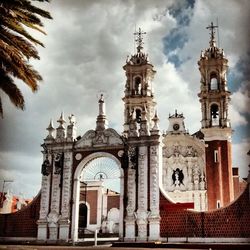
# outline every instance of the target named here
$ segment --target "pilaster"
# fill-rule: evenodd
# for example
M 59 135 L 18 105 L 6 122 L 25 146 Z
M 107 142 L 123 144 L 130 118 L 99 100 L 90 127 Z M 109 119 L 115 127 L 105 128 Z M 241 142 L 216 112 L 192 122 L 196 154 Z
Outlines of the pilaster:
M 54 160 L 54 163 L 52 177 L 52 182 L 51 199 L 50 212 L 47 217 L 49 230 L 49 240 L 57 240 L 58 236 L 58 221 L 61 216 L 60 215 L 59 206 L 60 208 L 60 174 L 62 173 L 58 173 L 56 169 L 56 164 Z M 54 157 L 55 159 L 60 156 L 57 154 L 56 153 Z
M 147 211 L 148 203 L 148 199 L 147 201 L 148 193 L 148 179 L 147 181 L 148 175 L 148 151 L 147 146 L 139 146 L 138 161 L 138 208 L 136 214 L 136 220 L 138 228 L 138 234 L 137 241 L 146 241 L 147 239 L 147 234 L 148 214 L 148 209 Z
M 42 169 L 43 174 L 42 177 L 41 196 L 39 219 L 37 222 L 38 226 L 38 234 L 37 236 L 38 240 L 44 240 L 44 242 L 47 238 L 47 216 L 49 212 L 50 189 L 51 172 L 52 168 L 51 164 L 52 160 L 52 155 L 48 156 L 44 153 L 44 161 L 43 165 L 47 168 L 46 171 Z
M 47 219 L 39 219 L 37 222 L 38 227 L 37 240 L 42 241 L 46 241 L 47 237 Z
M 136 148 L 134 147 L 130 147 L 128 151 L 129 159 L 128 177 L 127 180 L 127 205 L 126 210 L 127 214 L 125 220 L 125 241 L 135 241 L 135 217 L 134 215 L 136 207 L 136 179 L 135 181 L 136 172 L 135 167 L 136 169 Z
M 67 150 L 64 154 L 64 158 L 63 177 L 62 196 L 61 205 L 61 217 L 59 223 L 60 232 L 59 233 L 59 239 L 67 241 L 69 236 L 70 216 L 70 201 L 71 195 L 70 197 L 71 192 L 71 188 L 72 164 L 73 161 L 72 156 L 72 152 Z
M 161 149 L 159 144 L 150 147 L 150 199 L 150 214 L 148 219 L 149 221 L 149 240 L 158 240 L 160 235 L 160 223 L 159 202 L 160 204 L 159 195 L 159 169 L 160 161 Z

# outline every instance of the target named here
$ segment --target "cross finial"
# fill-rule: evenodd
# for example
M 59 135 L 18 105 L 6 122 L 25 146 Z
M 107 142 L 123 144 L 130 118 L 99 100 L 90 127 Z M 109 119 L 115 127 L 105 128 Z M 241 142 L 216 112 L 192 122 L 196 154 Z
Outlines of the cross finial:
M 211 31 L 210 34 L 211 38 L 210 39 L 210 45 L 211 47 L 215 47 L 215 30 L 214 32 L 215 28 L 218 28 L 218 26 L 213 24 L 213 22 L 210 23 L 212 24 L 207 27 L 205 27 Z
M 143 35 L 147 34 L 145 33 L 147 32 L 142 31 L 140 27 L 138 32 L 137 30 L 134 34 L 135 36 L 135 41 L 137 44 L 137 52 L 138 54 L 141 50 L 142 49 L 143 49 L 142 45 L 144 44 L 143 41 Z

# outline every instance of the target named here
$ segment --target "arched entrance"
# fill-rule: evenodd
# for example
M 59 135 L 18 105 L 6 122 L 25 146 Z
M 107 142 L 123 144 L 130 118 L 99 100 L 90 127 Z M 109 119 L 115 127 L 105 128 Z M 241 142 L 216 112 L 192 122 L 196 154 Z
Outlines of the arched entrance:
M 79 220 L 78 224 L 79 228 L 85 228 L 87 227 L 87 223 L 88 209 L 85 203 L 80 203 L 79 208 Z
M 86 224 L 90 230 L 98 229 L 102 231 L 103 223 L 106 223 L 107 215 L 108 214 L 107 195 L 103 190 L 109 191 L 110 190 L 120 193 L 119 200 L 119 236 L 122 237 L 123 233 L 123 201 L 124 189 L 123 187 L 124 183 L 123 178 L 124 174 L 119 160 L 111 154 L 106 152 L 96 152 L 98 153 L 93 153 L 84 158 L 78 165 L 75 171 L 74 178 L 73 196 L 72 219 L 72 230 L 71 232 L 73 241 L 77 241 L 79 237 L 78 233 L 84 221 L 81 221 L 82 212 L 83 213 L 89 210 L 86 208 L 81 207 L 80 203 L 83 202 L 81 197 L 83 182 L 89 190 L 88 192 L 92 192 L 89 202 L 89 206 L 90 214 L 88 213 L 90 225 Z M 112 227 L 117 227 L 117 224 Z M 92 210 L 92 216 L 91 213 L 91 208 Z
M 89 221 L 88 219 L 89 213 L 88 209 L 89 210 L 86 204 L 87 203 L 80 203 L 79 206 L 79 211 L 78 228 L 78 236 L 81 237 L 84 233 L 84 231 L 87 227 Z

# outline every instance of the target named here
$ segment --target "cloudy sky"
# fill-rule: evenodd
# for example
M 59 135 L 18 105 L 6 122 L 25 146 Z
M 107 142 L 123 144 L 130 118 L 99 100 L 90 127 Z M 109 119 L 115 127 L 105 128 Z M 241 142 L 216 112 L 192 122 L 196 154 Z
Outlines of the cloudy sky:
M 192 133 L 199 131 L 201 118 L 200 105 L 197 95 L 200 84 L 200 76 L 197 64 L 201 50 L 207 48 L 209 44 L 209 33 L 206 28 L 212 21 L 219 24 L 219 42 L 217 36 L 217 44 L 223 48 L 229 61 L 228 85 L 232 93 L 232 98 L 230 110 L 232 126 L 234 130 L 233 143 L 233 165 L 240 167 L 240 174 L 243 178 L 247 175 L 249 159 L 246 155 L 249 149 L 250 135 L 248 130 L 250 120 L 249 97 L 250 84 L 249 79 L 249 20 L 250 5 L 248 0 L 219 0 L 213 1 L 199 0 L 121 0 L 55 0 L 48 4 L 40 4 L 43 8 L 49 10 L 54 20 L 44 21 L 47 36 L 40 34 L 34 34 L 45 43 L 46 48 L 38 48 L 42 60 L 32 62 L 34 66 L 42 75 L 44 79 L 38 92 L 34 94 L 21 82 L 17 82 L 26 99 L 26 108 L 24 112 L 15 109 L 7 98 L 1 92 L 4 108 L 4 118 L 0 122 L 0 179 L 15 181 L 6 185 L 6 189 L 10 189 L 16 194 L 21 194 L 27 197 L 35 196 L 40 189 L 42 156 L 40 146 L 47 134 L 46 128 L 52 118 L 56 127 L 60 112 L 64 111 L 66 117 L 73 113 L 77 120 L 77 134 L 82 135 L 89 129 L 95 128 L 95 121 L 98 109 L 97 102 L 97 97 L 102 91 L 107 95 L 106 106 L 109 125 L 121 133 L 123 121 L 123 104 L 122 100 L 125 83 L 125 75 L 122 67 L 125 63 L 127 55 L 135 52 L 133 31 L 140 26 L 146 32 L 144 50 L 149 54 L 150 62 L 154 65 L 157 72 L 154 82 L 161 130 L 166 130 L 168 125 L 168 115 L 176 110 L 184 113 L 186 128 Z

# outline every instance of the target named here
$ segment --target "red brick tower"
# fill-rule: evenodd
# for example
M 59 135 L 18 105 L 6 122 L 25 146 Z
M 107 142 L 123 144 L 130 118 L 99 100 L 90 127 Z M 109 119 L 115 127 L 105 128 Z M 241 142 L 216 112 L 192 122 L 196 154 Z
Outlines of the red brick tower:
M 207 28 L 211 30 L 210 46 L 204 52 L 202 51 L 200 59 L 198 62 L 199 68 L 201 75 L 201 84 L 199 96 L 201 104 L 202 116 L 202 130 L 206 144 L 206 166 L 207 186 L 208 208 L 209 210 L 219 208 L 226 205 L 234 199 L 233 190 L 232 165 L 231 140 L 232 132 L 230 121 L 228 117 L 228 106 L 231 94 L 228 90 L 226 77 L 228 66 L 228 61 L 225 57 L 223 50 L 216 46 L 214 29 L 218 27 L 212 24 Z

